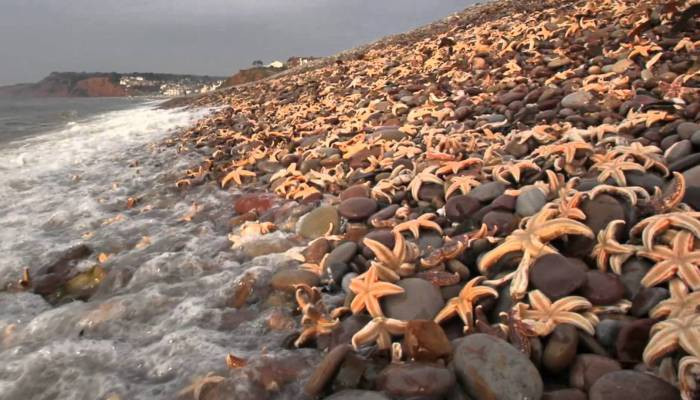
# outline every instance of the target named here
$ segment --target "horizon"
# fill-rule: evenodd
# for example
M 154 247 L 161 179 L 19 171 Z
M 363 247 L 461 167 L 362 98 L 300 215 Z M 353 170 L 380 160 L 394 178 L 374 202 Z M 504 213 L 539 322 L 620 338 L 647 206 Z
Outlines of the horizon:
M 0 71 L 0 86 L 38 82 L 53 72 L 122 73 L 154 73 L 224 77 L 230 76 L 239 70 L 251 67 L 254 60 L 261 60 L 266 64 L 276 60 L 285 61 L 291 56 L 324 57 L 394 34 L 409 31 L 462 10 L 477 2 L 473 0 L 444 0 L 434 5 L 415 0 L 388 0 L 375 4 L 369 0 L 342 2 L 335 0 L 301 0 L 292 4 L 282 0 L 270 0 L 261 5 L 253 0 L 181 0 L 175 1 L 157 0 L 141 5 L 135 0 L 123 0 L 97 5 L 87 0 L 74 0 L 69 6 L 57 0 L 6 0 L 0 9 L 0 48 L 4 49 L 3 67 Z

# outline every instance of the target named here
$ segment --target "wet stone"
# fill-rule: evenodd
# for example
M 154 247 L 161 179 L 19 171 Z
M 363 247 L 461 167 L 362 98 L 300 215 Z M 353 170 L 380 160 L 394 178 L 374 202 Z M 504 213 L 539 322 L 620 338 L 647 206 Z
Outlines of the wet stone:
M 470 397 L 476 399 L 492 399 L 515 400 L 526 398 L 531 399 L 540 399 L 543 392 L 543 384 L 542 379 L 538 371 L 529 359 L 508 343 L 498 338 L 484 334 L 472 334 L 457 341 L 454 352 L 453 363 L 454 370 L 466 393 Z
M 306 284 L 310 286 L 318 286 L 320 282 L 319 277 L 312 272 L 298 269 L 288 269 L 286 270 L 281 270 L 275 273 L 272 277 L 270 283 L 274 289 L 290 292 L 294 292 L 294 286 L 300 284 Z
M 347 344 L 337 346 L 332 350 L 327 353 L 306 382 L 304 389 L 305 393 L 310 396 L 316 396 L 322 393 L 324 389 L 331 381 L 348 353 L 352 352 L 352 347 Z
M 514 231 L 518 227 L 519 219 L 518 217 L 511 213 L 506 211 L 490 211 L 484 215 L 482 222 L 490 229 L 497 229 L 497 232 L 502 235 L 508 234 Z
M 623 264 L 620 279 L 625 289 L 625 297 L 632 300 L 643 287 L 641 280 L 652 267 L 653 265 L 649 260 L 633 257 Z
M 354 389 L 358 387 L 365 371 L 367 365 L 366 361 L 361 358 L 353 352 L 346 354 L 332 384 L 332 391 L 337 392 L 346 389 Z
M 449 389 L 454 385 L 456 380 L 453 372 L 442 366 L 427 363 L 417 362 L 418 363 L 391 364 L 384 369 L 380 374 L 376 383 L 378 389 L 395 398 L 439 398 L 448 392 Z
M 642 355 L 647 343 L 648 343 L 650 330 L 656 321 L 652 319 L 640 319 L 625 323 L 619 331 L 615 346 L 618 359 L 622 362 L 638 362 L 642 361 Z
M 530 281 L 533 286 L 544 293 L 548 297 L 554 301 L 570 294 L 585 285 L 587 277 L 586 269 L 567 258 L 558 254 L 547 254 L 538 258 L 535 262 L 530 271 Z
M 542 208 L 546 202 L 546 197 L 542 191 L 533 187 L 517 197 L 515 210 L 520 217 L 525 217 L 533 215 L 542 209 Z
M 665 158 L 666 162 L 670 164 L 683 158 L 691 154 L 693 150 L 693 146 L 690 140 L 685 139 L 677 142 L 672 145 L 668 149 L 665 153 Z
M 407 278 L 399 281 L 396 284 L 404 289 L 404 293 L 383 297 L 381 300 L 382 309 L 387 317 L 402 320 L 429 319 L 433 319 L 442 308 L 444 303 L 440 290 L 433 284 L 425 280 L 417 278 Z
M 327 260 L 328 263 L 349 263 L 355 255 L 357 253 L 358 247 L 356 243 L 347 241 L 339 245 L 329 253 Z
M 690 187 L 694 186 L 696 187 L 700 187 L 700 165 L 687 170 L 687 171 L 683 172 L 684 177 L 686 180 L 686 184 Z
M 625 322 L 620 320 L 612 319 L 603 319 L 596 325 L 595 330 L 596 328 L 595 336 L 600 344 L 607 347 L 611 347 L 615 345 L 618 335 L 621 329 Z
M 622 369 L 620 364 L 616 360 L 606 357 L 594 354 L 579 354 L 576 359 L 570 370 L 569 377 L 569 382 L 572 387 L 577 388 L 584 391 L 588 391 L 593 384 L 602 376 L 608 373 Z
M 581 289 L 581 295 L 586 298 L 594 305 L 611 305 L 622 299 L 624 295 L 624 288 L 618 276 L 611 273 L 607 273 L 597 270 L 589 270 L 586 275 L 586 282 Z
M 338 208 L 340 215 L 350 220 L 364 220 L 376 212 L 378 207 L 376 200 L 370 198 L 358 197 L 352 197 L 341 202 Z
M 638 186 L 642 187 L 651 193 L 653 193 L 655 187 L 663 187 L 665 181 L 660 177 L 652 173 L 642 173 L 638 171 L 631 171 L 626 173 L 627 182 L 629 186 Z
M 277 201 L 277 196 L 263 193 L 259 194 L 254 194 L 246 194 L 235 200 L 234 209 L 237 214 L 241 215 L 253 211 L 260 215 L 275 205 Z
M 322 259 L 330 250 L 330 244 L 327 239 L 320 238 L 310 243 L 309 245 L 302 253 L 305 259 L 305 262 L 312 263 L 319 263 Z
M 314 239 L 324 235 L 328 231 L 331 226 L 333 226 L 332 233 L 337 233 L 340 223 L 340 217 L 334 206 L 321 206 L 313 210 L 304 216 L 300 221 L 297 228 L 297 232 L 304 237 L 308 239 Z
M 557 373 L 562 371 L 572 364 L 576 357 L 578 342 L 578 334 L 577 330 L 574 326 L 566 324 L 562 324 L 557 326 L 550 336 L 547 343 L 544 348 L 542 363 L 550 372 Z
M 428 231 L 421 234 L 417 241 L 418 246 L 422 254 L 427 254 L 433 250 L 438 249 L 442 247 L 444 241 L 442 235 L 436 232 Z
M 335 393 L 330 396 L 324 398 L 324 400 L 391 400 L 380 392 L 364 390 L 350 389 L 352 390 L 345 390 Z
M 340 193 L 340 201 L 344 201 L 351 198 L 359 197 L 368 198 L 370 194 L 369 186 L 365 184 L 356 184 L 344 190 Z
M 577 389 L 571 388 L 562 389 L 550 391 L 544 393 L 541 400 L 587 400 L 588 398 L 585 392 Z
M 476 199 L 468 195 L 459 195 L 457 196 L 451 196 L 448 200 L 445 207 L 445 214 L 449 221 L 454 222 L 463 222 L 472 216 L 481 206 L 480 202 Z
M 687 139 L 691 138 L 694 133 L 700 131 L 700 125 L 696 123 L 692 122 L 681 122 L 676 128 L 676 133 L 683 139 Z
M 680 172 L 684 172 L 686 179 L 690 181 L 697 182 L 698 177 L 694 175 L 700 174 L 700 171 L 697 171 L 695 167 L 700 163 L 700 153 L 693 153 L 674 162 L 668 165 L 669 170 L 672 172 L 676 171 Z M 692 170 L 696 170 L 694 174 L 690 174 L 686 175 L 685 172 L 692 169 Z
M 660 287 L 653 287 L 641 289 L 633 299 L 629 314 L 636 317 L 642 317 L 647 315 L 649 311 L 659 303 L 669 297 L 669 292 L 667 289 Z
M 484 183 L 474 188 L 469 192 L 469 196 L 481 202 L 487 202 L 492 200 L 499 196 L 505 192 L 506 186 L 499 182 L 492 181 Z
M 592 95 L 585 91 L 579 91 L 570 94 L 564 97 L 561 102 L 562 107 L 571 109 L 576 110 L 584 110 L 588 108 L 593 99 Z
M 678 400 L 681 397 L 677 388 L 665 381 L 649 374 L 628 370 L 612 372 L 601 377 L 591 388 L 589 392 L 589 400 L 607 400 L 630 399 Z
M 431 320 L 410 320 L 407 324 L 406 333 L 404 334 L 403 343 L 409 358 L 421 361 L 426 361 L 430 362 L 435 361 L 441 358 L 448 358 L 452 352 L 452 346 L 440 325 Z

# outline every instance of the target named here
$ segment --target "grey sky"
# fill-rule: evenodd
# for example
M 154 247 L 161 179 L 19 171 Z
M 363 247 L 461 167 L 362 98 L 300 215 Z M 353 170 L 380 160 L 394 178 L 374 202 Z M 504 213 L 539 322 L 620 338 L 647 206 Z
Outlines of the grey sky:
M 0 0 L 0 85 L 39 80 L 51 71 L 92 71 L 192 73 L 227 76 L 257 59 L 267 62 L 277 59 L 284 60 L 293 55 L 311 56 L 332 54 L 392 33 L 403 32 L 463 9 L 477 1 L 473 0 Z

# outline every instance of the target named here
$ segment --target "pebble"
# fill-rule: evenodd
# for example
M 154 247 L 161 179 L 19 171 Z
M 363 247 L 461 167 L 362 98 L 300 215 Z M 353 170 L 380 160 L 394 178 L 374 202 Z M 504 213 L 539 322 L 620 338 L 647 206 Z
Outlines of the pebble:
M 256 194 L 250 193 L 252 194 L 245 194 L 235 200 L 234 209 L 237 214 L 241 215 L 249 212 L 254 211 L 259 215 L 270 209 L 272 207 L 277 203 L 278 197 L 274 195 L 262 193 Z
M 340 198 L 341 202 L 351 198 L 361 197 L 366 198 L 370 197 L 370 190 L 368 184 L 358 184 L 351 186 L 344 190 L 340 194 Z
M 350 220 L 362 220 L 366 219 L 377 211 L 378 207 L 377 201 L 373 199 L 364 197 L 351 197 L 341 202 L 338 208 L 340 215 Z
M 606 194 L 601 194 L 592 200 L 588 199 L 583 201 L 580 208 L 587 217 L 584 223 L 592 230 L 595 235 L 607 226 L 610 221 L 618 219 L 626 220 L 625 207 L 615 198 Z M 595 241 L 581 235 L 575 235 L 569 239 L 569 246 L 567 246 L 571 254 L 580 257 L 590 256 Z M 583 186 L 580 190 L 586 190 Z
M 689 186 L 696 186 L 696 187 L 700 186 L 700 165 L 698 165 L 683 172 L 684 177 L 686 180 L 686 184 Z
M 51 261 L 39 268 L 32 278 L 33 292 L 46 297 L 52 295 L 57 291 L 75 275 L 77 271 L 75 269 L 79 261 L 87 257 L 92 253 L 92 249 L 84 244 L 80 244 L 54 254 Z
M 700 164 L 700 153 L 693 153 L 674 162 L 668 165 L 669 170 L 672 172 L 677 171 L 682 172 L 687 170 L 692 169 Z M 692 181 L 694 186 L 697 186 L 697 176 L 692 176 L 692 179 L 687 176 L 685 177 Z M 700 171 L 695 170 L 695 175 L 697 175 Z
M 588 398 L 585 392 L 580 390 L 571 388 L 562 389 L 545 392 L 541 400 L 587 400 Z
M 594 383 L 602 376 L 611 372 L 620 370 L 622 369 L 620 363 L 613 359 L 595 354 L 579 354 L 576 358 L 570 370 L 569 377 L 570 386 L 587 392 Z
M 345 390 L 335 393 L 332 395 L 324 398 L 324 400 L 391 400 L 380 392 L 364 390 L 351 389 L 349 390 Z
M 693 145 L 697 148 L 700 148 L 700 131 L 696 131 L 691 137 L 690 140 Z
M 652 287 L 650 288 L 642 288 L 632 300 L 632 305 L 629 311 L 629 314 L 636 317 L 642 317 L 647 315 L 650 310 L 660 302 L 669 297 L 669 293 L 668 289 L 661 287 Z
M 618 334 L 615 346 L 617 357 L 621 362 L 638 362 L 642 361 L 642 355 L 647 343 L 649 339 L 649 333 L 651 328 L 656 322 L 656 320 L 650 319 L 639 319 L 624 323 Z
M 343 243 L 339 245 L 329 253 L 327 260 L 328 263 L 349 263 L 353 258 L 357 252 L 359 246 L 354 242 L 349 241 Z
M 417 244 L 422 254 L 427 254 L 434 250 L 442 247 L 444 240 L 442 235 L 436 232 L 432 231 L 428 231 L 421 233 L 417 240 Z
M 681 122 L 676 128 L 676 133 L 683 139 L 690 139 L 696 132 L 700 131 L 700 125 L 696 123 L 692 122 Z
M 678 400 L 680 396 L 678 389 L 672 385 L 665 381 L 649 374 L 628 370 L 622 370 L 609 373 L 601 377 L 591 388 L 589 392 L 589 400 L 604 400 L 637 399 L 672 400 Z
M 505 192 L 506 186 L 499 182 L 492 181 L 484 183 L 474 188 L 469 192 L 469 196 L 481 202 L 487 202 L 493 200 Z
M 530 281 L 535 288 L 541 291 L 553 301 L 568 295 L 585 285 L 587 278 L 587 272 L 585 268 L 565 257 L 559 254 L 547 254 L 537 259 L 530 270 Z
M 352 351 L 352 346 L 347 344 L 337 346 L 332 350 L 328 352 L 314 370 L 305 385 L 304 390 L 307 395 L 314 397 L 322 393 L 325 387 L 330 383 L 347 354 Z
M 546 197 L 542 191 L 534 187 L 525 191 L 521 195 L 517 197 L 515 210 L 518 215 L 525 217 L 533 215 L 542 209 L 546 202 Z
M 664 156 L 667 163 L 670 164 L 683 158 L 691 154 L 693 150 L 693 146 L 690 140 L 685 139 L 677 142 L 672 145 L 665 151 Z
M 335 207 L 331 206 L 322 206 L 312 210 L 301 219 L 297 227 L 297 233 L 308 239 L 314 239 L 324 235 L 332 224 L 333 227 L 332 233 L 337 235 L 340 222 L 340 217 Z
M 438 365 L 419 362 L 414 363 L 396 364 L 390 364 L 380 373 L 376 383 L 378 389 L 394 398 L 439 398 L 446 394 L 456 381 L 454 373 L 446 368 Z
M 475 212 L 481 208 L 480 201 L 468 195 L 458 195 L 456 196 L 451 196 L 448 200 L 445 206 L 445 215 L 450 222 L 463 222 L 472 216 Z
M 320 238 L 310 243 L 308 247 L 306 247 L 302 253 L 306 262 L 311 263 L 319 263 L 323 258 L 330 250 L 330 245 L 329 241 L 323 238 Z
M 595 327 L 596 331 L 595 336 L 599 343 L 607 347 L 611 347 L 615 345 L 619 332 L 625 322 L 621 320 L 613 319 L 603 319 Z
M 630 171 L 626 173 L 627 182 L 629 186 L 638 186 L 642 187 L 651 193 L 653 193 L 655 187 L 663 187 L 664 183 L 663 179 L 657 175 L 652 173 L 642 173 L 638 171 Z
M 341 282 L 341 286 L 343 290 L 346 294 L 350 292 L 349 287 L 350 282 L 351 283 L 352 279 L 357 278 L 358 274 L 354 272 L 349 272 L 344 275 Z
M 404 347 L 410 359 L 431 362 L 443 358 L 448 358 L 452 352 L 452 346 L 443 329 L 438 324 L 431 320 L 409 320 L 403 340 Z
M 625 289 L 618 276 L 614 274 L 603 272 L 599 270 L 591 270 L 586 273 L 586 282 L 581 289 L 581 295 L 586 298 L 594 305 L 610 305 L 615 303 L 623 298 Z
M 641 280 L 652 267 L 653 265 L 650 261 L 641 258 L 633 257 L 623 264 L 620 279 L 625 289 L 625 298 L 633 299 L 643 287 Z
M 318 286 L 320 282 L 319 276 L 309 271 L 298 269 L 287 269 L 278 271 L 271 277 L 270 284 L 275 289 L 285 291 L 291 293 L 295 291 L 294 286 L 298 284 L 306 284 L 310 286 Z
M 350 351 L 345 357 L 341 365 L 340 366 L 331 386 L 331 390 L 334 392 L 338 392 L 345 389 L 354 389 L 359 386 L 363 375 L 367 367 L 366 361 L 355 353 Z
M 490 211 L 484 215 L 482 222 L 487 225 L 488 229 L 496 229 L 499 235 L 506 235 L 518 228 L 519 218 L 512 213 L 505 211 Z
M 507 342 L 493 336 L 477 333 L 459 340 L 454 351 L 453 365 L 455 372 L 468 396 L 475 399 L 494 399 L 505 400 L 540 399 L 543 393 L 543 384 L 542 379 L 538 371 L 531 361 Z
M 425 319 L 432 320 L 443 307 L 444 303 L 441 293 L 438 287 L 425 280 L 417 278 L 406 278 L 395 283 L 404 289 L 404 293 L 383 297 L 381 300 L 382 309 L 387 317 L 396 319 L 405 320 Z
M 544 348 L 542 360 L 542 363 L 550 372 L 557 373 L 562 371 L 572 364 L 576 357 L 576 353 L 578 344 L 578 335 L 577 330 L 574 326 L 566 324 L 560 324 L 555 329 L 550 336 L 548 341 Z
M 592 95 L 585 91 L 578 91 L 565 96 L 561 101 L 561 105 L 565 108 L 569 108 L 575 110 L 586 110 L 589 106 L 593 99 Z

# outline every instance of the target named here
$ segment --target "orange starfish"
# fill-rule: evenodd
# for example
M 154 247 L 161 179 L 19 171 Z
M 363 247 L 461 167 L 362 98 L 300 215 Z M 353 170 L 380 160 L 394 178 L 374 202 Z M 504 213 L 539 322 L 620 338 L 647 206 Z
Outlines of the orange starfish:
M 653 247 L 651 251 L 645 249 L 638 252 L 639 255 L 657 261 L 654 267 L 648 271 L 641 282 L 644 286 L 649 287 L 654 286 L 671 279 L 676 276 L 683 280 L 691 289 L 696 290 L 700 289 L 700 251 L 695 251 L 695 238 L 689 231 L 678 231 L 673 239 L 671 247 L 658 245 Z
M 539 336 L 546 336 L 550 334 L 558 324 L 569 324 L 579 328 L 591 335 L 595 334 L 595 329 L 594 325 L 598 322 L 594 314 L 582 315 L 578 312 L 590 310 L 592 306 L 588 300 L 579 296 L 570 296 L 562 298 L 552 303 L 550 299 L 539 290 L 534 290 L 528 293 L 529 306 L 523 303 L 516 304 L 516 315 Z
M 354 315 L 366 308 L 370 316 L 377 317 L 384 316 L 379 303 L 379 298 L 390 295 L 403 293 L 405 289 L 391 283 L 379 281 L 377 274 L 377 267 L 372 266 L 363 274 L 353 279 L 349 285 L 350 289 L 355 294 L 350 307 Z
M 473 314 L 473 308 L 475 303 L 482 298 L 487 297 L 498 297 L 498 292 L 493 288 L 486 286 L 480 286 L 479 283 L 483 281 L 484 277 L 480 276 L 470 280 L 461 290 L 458 296 L 450 299 L 446 305 L 437 315 L 434 319 L 435 323 L 440 323 L 456 314 L 460 316 L 465 326 L 463 331 L 466 333 L 474 327 Z

